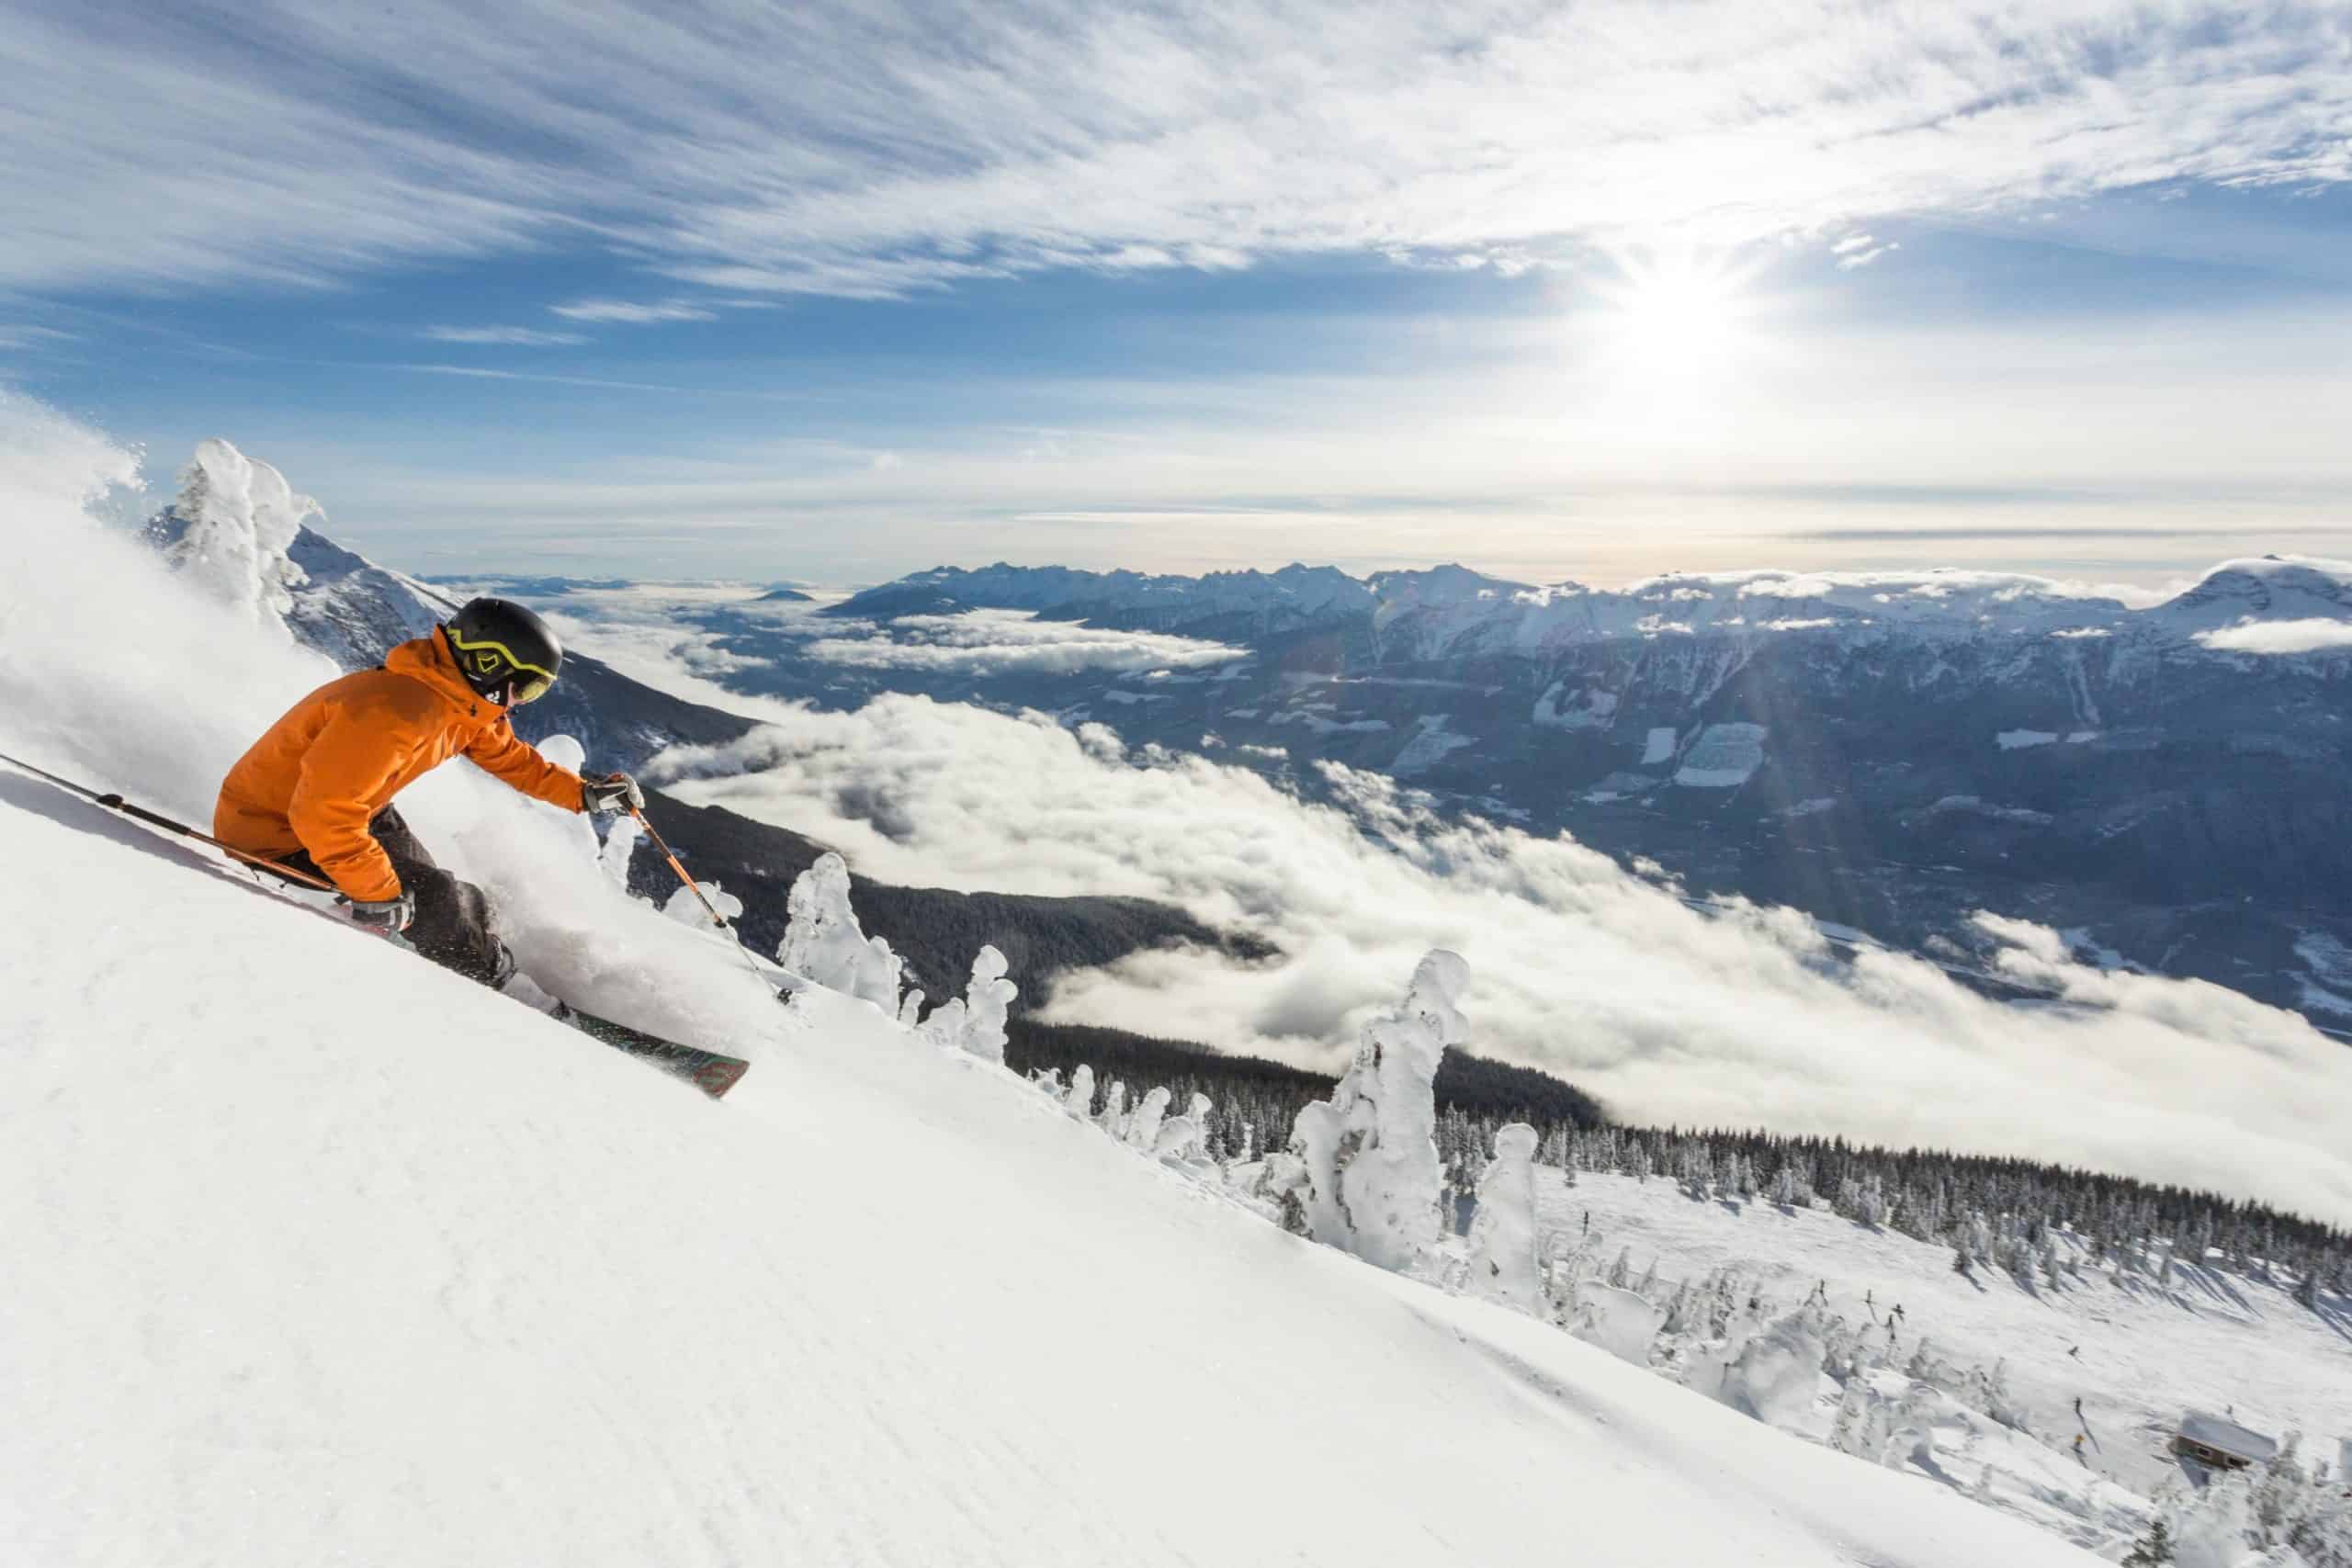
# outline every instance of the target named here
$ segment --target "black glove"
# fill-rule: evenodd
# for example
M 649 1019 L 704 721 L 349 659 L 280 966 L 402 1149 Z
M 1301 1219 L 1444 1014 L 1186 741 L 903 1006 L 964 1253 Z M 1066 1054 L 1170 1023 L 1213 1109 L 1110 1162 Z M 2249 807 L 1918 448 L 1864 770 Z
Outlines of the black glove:
M 389 935 L 404 931 L 414 919 L 413 896 L 404 890 L 394 899 L 379 901 L 346 899 L 349 919 L 356 924 Z
M 584 779 L 582 786 L 582 810 L 588 812 L 641 811 L 646 804 L 643 791 L 632 777 L 623 773 L 616 773 L 598 779 Z

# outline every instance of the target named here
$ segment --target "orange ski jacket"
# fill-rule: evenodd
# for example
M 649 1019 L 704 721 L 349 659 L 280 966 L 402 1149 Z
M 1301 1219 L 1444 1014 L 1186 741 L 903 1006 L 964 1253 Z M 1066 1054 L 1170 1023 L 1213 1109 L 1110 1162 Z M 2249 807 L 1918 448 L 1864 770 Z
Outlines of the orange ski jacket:
M 379 669 L 345 675 L 312 692 L 274 725 L 228 773 L 215 807 L 214 836 L 246 852 L 274 858 L 306 850 L 319 868 L 354 900 L 380 901 L 400 897 L 401 885 L 390 861 L 368 829 L 370 819 L 414 780 L 458 753 L 525 794 L 573 811 L 583 808 L 582 779 L 548 761 L 514 734 L 506 710 L 481 698 L 467 684 L 437 628 L 426 637 L 395 646 Z

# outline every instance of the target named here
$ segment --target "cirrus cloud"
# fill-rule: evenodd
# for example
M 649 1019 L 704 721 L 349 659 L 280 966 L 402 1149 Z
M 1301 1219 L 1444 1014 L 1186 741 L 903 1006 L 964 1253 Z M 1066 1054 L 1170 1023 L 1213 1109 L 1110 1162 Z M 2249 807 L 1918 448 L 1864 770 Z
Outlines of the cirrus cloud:
M 39 220 L 13 226 L 0 250 L 0 283 L 79 288 L 94 281 L 329 277 L 407 258 L 483 255 L 591 238 L 682 280 L 738 291 L 876 296 L 1044 268 L 1227 267 L 1285 252 L 1333 250 L 1523 268 L 1557 246 L 1852 231 L 1883 219 L 2075 199 L 2163 181 L 2326 185 L 2352 179 L 2352 98 L 2340 9 L 2320 3 L 2123 9 L 2094 0 L 1974 0 L 1903 9 L 1823 0 L 1770 7 L 1712 0 L 1666 10 L 1634 0 L 1566 6 L 1369 4 L 1335 28 L 1328 12 L 1271 4 L 1143 9 L 1074 0 L 1015 8 L 924 6 L 884 16 L 845 2 L 769 12 L 529 0 L 498 7 L 420 0 L 352 28 L 335 10 L 266 0 L 153 8 L 132 27 L 68 0 L 29 0 L 0 16 L 0 68 L 12 85 L 0 202 Z
M 559 346 L 582 344 L 589 341 L 583 335 L 572 333 L 548 331 L 514 326 L 463 327 L 438 325 L 425 329 L 422 335 L 433 341 L 464 344 L 519 346 Z

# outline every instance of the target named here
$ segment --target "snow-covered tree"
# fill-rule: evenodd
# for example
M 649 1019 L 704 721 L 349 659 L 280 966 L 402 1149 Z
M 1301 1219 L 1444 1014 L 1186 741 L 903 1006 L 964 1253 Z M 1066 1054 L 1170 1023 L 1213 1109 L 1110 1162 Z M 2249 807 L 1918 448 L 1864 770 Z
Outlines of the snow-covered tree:
M 1309 1104 L 1296 1118 L 1289 1147 L 1304 1162 L 1308 1184 L 1306 1210 L 1313 1236 L 1400 1272 L 1421 1266 L 1438 1245 L 1441 1171 L 1435 1142 L 1434 1079 L 1444 1048 L 1462 1040 L 1464 1024 L 1456 1001 L 1469 980 L 1468 964 L 1456 953 L 1438 949 L 1420 961 L 1402 1005 L 1365 1025 L 1353 1062 L 1329 1100 Z
M 536 749 L 548 761 L 576 773 L 586 774 L 586 748 L 578 739 L 567 734 L 553 734 L 534 743 Z M 586 814 L 573 814 L 563 818 L 557 829 L 572 843 L 585 861 L 601 862 L 601 852 L 594 824 Z M 637 827 L 634 818 L 623 814 L 616 819 L 629 822 L 632 830 Z
M 1095 1077 L 1091 1065 L 1080 1064 L 1073 1071 L 1063 1102 L 1066 1110 L 1081 1120 L 1091 1120 L 1092 1104 L 1095 1093 Z
M 625 893 L 628 890 L 630 865 L 634 852 L 642 836 L 640 826 L 633 815 L 623 813 L 613 818 L 598 857 L 599 864 L 606 877 Z
M 1535 1314 L 1543 1306 L 1542 1275 L 1538 1261 L 1533 1162 L 1539 1138 L 1533 1126 L 1515 1122 L 1497 1133 L 1495 1157 L 1483 1173 L 1477 1188 L 1477 1207 L 1469 1235 L 1469 1279 L 1472 1291 Z
M 850 875 L 842 857 L 828 851 L 796 880 L 787 897 L 787 929 L 777 953 L 783 967 L 818 985 L 867 1000 L 893 1018 L 899 1015 L 902 962 L 881 937 L 866 938 L 850 904 Z
M 1148 1092 L 1136 1105 L 1123 1130 L 1124 1139 L 1132 1146 L 1148 1153 L 1155 1149 L 1167 1108 L 1172 1097 L 1170 1090 L 1164 1087 L 1156 1087 Z
M 1810 1303 L 1777 1320 L 1746 1341 L 1725 1362 L 1712 1392 L 1718 1400 L 1770 1426 L 1793 1427 L 1809 1417 L 1820 1387 L 1826 1349 L 1827 1314 Z
M 1253 1192 L 1261 1201 L 1272 1204 L 1284 1229 L 1301 1236 L 1311 1234 L 1307 1204 L 1310 1184 L 1306 1160 L 1289 1152 L 1276 1152 L 1267 1156 L 1261 1167 Z
M 315 501 L 293 491 L 280 472 L 267 463 L 250 458 L 227 441 L 216 438 L 200 442 L 181 478 L 181 488 L 173 510 L 184 531 L 166 551 L 166 558 L 206 592 L 247 618 L 288 635 L 283 616 L 293 605 L 290 589 L 306 581 L 306 574 L 291 561 L 288 553 L 305 519 L 323 513 Z
M 1866 1226 L 1876 1228 L 1881 1226 L 1885 1217 L 1886 1208 L 1881 1179 L 1875 1171 L 1865 1177 L 1860 1185 L 1853 1216 Z
M 2147 1534 L 2139 1539 L 2120 1561 L 2121 1568 L 2168 1568 L 2177 1562 L 2169 1522 L 2160 1515 L 2153 1522 Z
M 1010 1005 L 1019 996 L 1018 987 L 1005 977 L 1008 963 L 998 948 L 984 945 L 974 959 L 967 998 L 948 999 L 924 1024 L 925 1031 L 943 1047 L 963 1050 L 994 1062 L 1003 1061 Z
M 854 975 L 863 959 L 865 942 L 850 902 L 850 878 L 846 864 L 839 854 L 825 852 L 797 878 L 787 896 L 787 928 L 778 951 L 778 962 L 786 968 L 828 988 L 847 989 L 837 981 Z
M 672 919 L 698 930 L 716 932 L 717 928 L 693 890 L 682 885 L 675 889 L 662 907 L 662 912 Z M 703 895 L 718 913 L 731 923 L 743 912 L 741 900 L 723 891 L 721 884 L 714 880 L 700 884 Z
M 1580 1287 L 1570 1329 L 1577 1337 L 1595 1344 L 1635 1366 L 1647 1366 L 1650 1348 L 1667 1317 L 1662 1310 L 1631 1292 L 1604 1284 Z
M 1187 1163 L 1204 1158 L 1206 1154 L 1205 1135 L 1211 1122 L 1213 1105 L 1207 1096 L 1196 1092 L 1192 1097 L 1186 1113 L 1162 1121 L 1150 1151 L 1153 1156 L 1163 1161 Z

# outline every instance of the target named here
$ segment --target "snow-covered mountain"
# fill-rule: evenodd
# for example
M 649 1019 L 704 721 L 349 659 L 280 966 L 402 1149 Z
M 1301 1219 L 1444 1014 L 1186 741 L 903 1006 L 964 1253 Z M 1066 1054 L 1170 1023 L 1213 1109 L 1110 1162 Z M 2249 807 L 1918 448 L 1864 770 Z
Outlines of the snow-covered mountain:
M 1446 805 L 1657 862 L 1701 891 L 1781 902 L 1905 947 L 1959 942 L 1977 908 L 2032 915 L 2121 964 L 2216 980 L 2352 1031 L 2352 977 L 2314 956 L 2352 947 L 2339 889 L 2352 877 L 2352 565 L 2300 557 L 2222 562 L 2184 592 L 2145 604 L 2047 579 L 1989 572 L 1669 574 L 1614 590 L 1519 584 L 1450 566 L 1354 580 L 1323 568 L 1181 579 L 1011 567 L 927 572 L 833 606 L 834 617 L 986 609 L 1219 640 L 1255 656 L 1215 670 L 1098 673 L 1091 680 L 795 665 L 790 637 L 739 627 L 728 649 L 772 660 L 745 684 L 800 695 L 891 689 L 1021 704 L 1111 726 L 1128 742 L 1254 761 L 1315 789 L 1320 762 L 1389 773 Z
M 828 609 L 833 615 L 872 619 L 985 609 L 1031 610 L 1043 617 L 1216 637 L 1239 618 L 1266 632 L 1377 623 L 1385 659 L 1431 660 L 1493 652 L 1535 659 L 1577 643 L 1720 633 L 1758 640 L 1797 633 L 1874 634 L 1871 643 L 1909 637 L 1939 641 L 2048 635 L 2077 639 L 2120 635 L 2172 645 L 2249 621 L 2325 620 L 2340 623 L 2352 640 L 2352 563 L 2277 556 L 2223 562 L 2177 596 L 2135 605 L 2097 589 L 2025 574 L 1977 570 L 1670 573 L 1609 591 L 1570 582 L 1539 586 L 1492 577 L 1453 564 L 1355 579 L 1335 568 L 1293 565 L 1272 573 L 1247 570 L 1193 577 L 1042 567 L 938 568 L 862 592 Z

